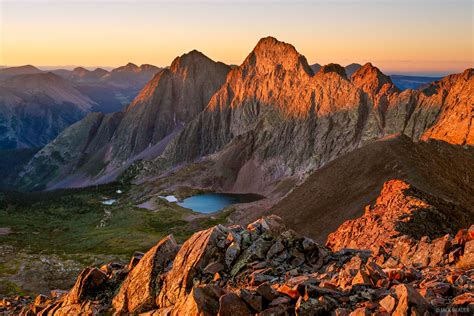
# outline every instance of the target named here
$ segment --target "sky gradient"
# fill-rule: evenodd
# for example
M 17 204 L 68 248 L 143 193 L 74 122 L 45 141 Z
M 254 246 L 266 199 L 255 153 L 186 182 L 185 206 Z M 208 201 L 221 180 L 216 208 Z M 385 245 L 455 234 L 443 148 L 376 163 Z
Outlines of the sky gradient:
M 240 64 L 261 37 L 270 35 L 294 45 L 300 53 L 306 56 L 310 64 L 335 62 L 344 65 L 354 62 L 363 63 L 370 61 L 388 73 L 410 73 L 436 75 L 458 72 L 473 65 L 474 43 L 473 0 L 440 1 L 436 0 L 394 1 L 379 0 L 287 1 L 256 0 L 212 1 L 183 0 L 167 1 L 61 0 L 0 0 L 0 65 L 70 66 L 74 65 L 115 67 L 130 62 L 138 64 L 148 63 L 160 66 L 168 66 L 175 57 L 193 49 L 197 49 L 213 59 L 232 64 Z

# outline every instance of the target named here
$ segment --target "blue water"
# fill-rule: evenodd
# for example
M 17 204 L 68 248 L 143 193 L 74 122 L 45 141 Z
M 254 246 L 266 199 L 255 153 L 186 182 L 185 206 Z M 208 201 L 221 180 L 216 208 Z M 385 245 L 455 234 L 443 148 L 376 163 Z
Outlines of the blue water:
M 190 209 L 196 212 L 205 213 L 212 213 L 220 210 L 232 204 L 241 203 L 246 203 L 255 201 L 261 199 L 262 197 L 254 195 L 246 194 L 233 194 L 211 193 L 193 196 L 185 199 L 181 202 L 176 203 L 182 207 Z

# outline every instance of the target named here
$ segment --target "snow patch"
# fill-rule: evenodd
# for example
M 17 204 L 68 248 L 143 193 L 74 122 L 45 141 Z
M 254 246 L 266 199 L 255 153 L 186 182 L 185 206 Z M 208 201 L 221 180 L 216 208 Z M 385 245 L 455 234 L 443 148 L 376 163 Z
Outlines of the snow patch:
M 173 195 L 170 195 L 166 196 L 159 196 L 159 197 L 164 199 L 168 201 L 169 202 L 173 203 L 178 202 L 178 199 Z

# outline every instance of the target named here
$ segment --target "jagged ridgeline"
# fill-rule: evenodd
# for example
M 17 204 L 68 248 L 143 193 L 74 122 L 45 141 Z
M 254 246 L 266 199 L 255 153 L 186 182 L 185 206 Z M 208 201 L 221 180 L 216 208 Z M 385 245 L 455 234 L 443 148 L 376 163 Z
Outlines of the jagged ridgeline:
M 105 115 L 93 114 L 69 128 L 39 152 L 25 168 L 18 185 L 25 189 L 75 187 L 111 181 L 137 160 L 151 161 L 139 177 L 146 179 L 179 164 L 192 162 L 204 158 L 218 163 L 228 169 L 225 179 L 220 182 L 221 189 L 270 194 L 277 184 L 288 178 L 300 179 L 339 156 L 376 139 L 401 132 L 414 140 L 436 139 L 459 145 L 473 144 L 474 135 L 471 129 L 473 72 L 470 68 L 463 73 L 446 77 L 421 90 L 398 91 L 390 79 L 370 64 L 346 69 L 354 73 L 349 77 L 343 67 L 333 64 L 322 66 L 316 74 L 293 46 L 269 37 L 261 40 L 241 65 L 233 68 L 213 61 L 198 52 L 194 51 L 177 58 L 169 69 L 159 72 L 124 112 Z

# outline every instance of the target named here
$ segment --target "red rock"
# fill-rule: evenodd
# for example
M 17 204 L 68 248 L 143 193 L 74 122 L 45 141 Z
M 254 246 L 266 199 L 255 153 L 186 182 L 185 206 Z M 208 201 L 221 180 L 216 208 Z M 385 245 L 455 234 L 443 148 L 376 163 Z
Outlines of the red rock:
M 262 296 L 253 294 L 249 291 L 244 289 L 240 289 L 239 294 L 239 296 L 256 312 L 258 312 L 262 311 L 263 307 Z
M 279 287 L 277 291 L 281 293 L 286 295 L 295 300 L 300 296 L 300 294 L 297 289 L 298 286 L 290 287 L 286 284 L 283 284 L 283 285 Z
M 336 308 L 334 312 L 334 315 L 337 316 L 349 316 L 351 312 L 349 309 L 345 308 Z
M 352 280 L 352 285 L 360 284 L 363 285 L 370 285 L 371 283 L 371 282 L 367 274 L 363 270 L 359 270 L 356 275 Z
M 158 306 L 163 307 L 174 305 L 179 301 L 185 299 L 189 292 L 194 277 L 203 272 L 203 269 L 211 262 L 217 247 L 217 243 L 219 239 L 225 239 L 228 233 L 227 229 L 221 226 L 215 226 L 215 227 L 202 231 L 196 233 L 185 242 L 178 252 L 174 260 L 172 268 L 166 275 L 156 302 Z
M 462 247 L 463 246 L 469 241 L 474 240 L 474 231 L 473 231 L 470 229 L 460 229 L 454 238 L 453 240 L 453 244 L 458 245 Z
M 280 296 L 271 301 L 269 305 L 271 306 L 284 305 L 290 303 L 290 298 L 284 296 Z
M 213 262 L 209 264 L 204 268 L 204 273 L 214 274 L 219 272 L 223 270 L 225 268 L 223 264 L 219 262 Z
M 130 261 L 128 265 L 128 269 L 129 271 L 133 270 L 133 269 L 138 263 L 142 258 L 144 255 L 144 253 L 136 251 L 137 252 L 134 252 Z
M 260 295 L 266 300 L 270 302 L 271 301 L 273 301 L 277 295 L 276 291 L 271 287 L 269 283 L 266 282 L 257 287 L 256 292 Z
M 465 293 L 455 297 L 452 302 L 453 305 L 461 305 L 474 304 L 474 293 Z
M 371 262 L 366 265 L 366 269 L 369 276 L 371 280 L 373 285 L 375 286 L 379 280 L 387 279 L 388 277 L 381 267 L 374 262 Z
M 461 259 L 462 263 L 462 266 L 467 269 L 473 268 L 474 266 L 474 240 L 470 240 L 468 241 L 467 241 L 464 247 L 464 253 Z
M 40 306 L 46 304 L 48 300 L 48 297 L 45 296 L 40 294 L 41 295 L 39 295 L 35 298 L 34 305 L 36 306 Z
M 436 281 L 433 281 L 425 283 L 424 287 L 425 287 L 431 290 L 433 293 L 443 295 L 447 294 L 451 288 L 451 287 L 449 284 L 441 282 Z
M 81 273 L 75 283 L 73 287 L 69 292 L 66 297 L 66 304 L 74 304 L 83 302 L 86 297 L 91 297 L 97 294 L 100 286 L 106 281 L 107 277 L 105 273 L 100 270 L 96 268 L 85 268 Z
M 461 256 L 463 248 L 459 247 L 449 252 L 448 257 L 448 263 L 453 263 L 458 260 L 459 257 Z
M 253 272 L 250 277 L 250 285 L 252 286 L 256 286 L 265 282 L 267 282 L 273 279 L 274 277 L 275 276 L 265 274 L 265 272 L 267 272 L 271 273 L 271 270 L 265 269 L 264 270 L 258 271 Z
M 241 300 L 237 294 L 233 293 L 229 293 L 220 297 L 219 302 L 219 316 L 243 316 L 252 315 L 250 310 L 245 303 Z
M 395 287 L 395 291 L 398 299 L 398 304 L 393 314 L 398 316 L 401 315 L 408 315 L 411 305 L 418 313 L 422 314 L 430 309 L 430 305 L 414 288 L 409 285 L 405 284 L 401 284 Z
M 280 305 L 266 309 L 256 315 L 260 316 L 289 316 L 288 309 L 286 306 L 282 305 Z
M 389 280 L 393 280 L 402 281 L 405 277 L 405 273 L 403 270 L 399 269 L 385 269 L 384 271 L 386 274 Z
M 326 314 L 329 310 L 324 302 L 319 301 L 318 299 L 312 298 L 307 298 L 299 297 L 298 301 L 296 302 L 295 309 L 295 314 L 298 316 L 322 315 Z
M 379 301 L 380 306 L 387 312 L 390 313 L 394 310 L 397 303 L 395 298 L 393 296 L 389 295 L 388 295 Z
M 156 306 L 155 302 L 156 296 L 159 292 L 159 287 L 157 283 L 156 276 L 163 272 L 168 265 L 174 258 L 177 252 L 178 248 L 177 244 L 173 237 L 169 235 L 148 251 L 129 274 L 124 281 L 118 293 L 113 300 L 113 305 L 117 313 L 136 313 L 151 309 Z
M 219 302 L 219 297 L 225 294 L 222 290 L 218 288 L 213 286 L 206 285 L 204 286 L 197 286 L 193 287 L 188 295 L 181 298 L 174 306 L 172 314 L 173 316 L 188 315 L 204 316 L 213 315 L 217 315 L 220 307 Z

